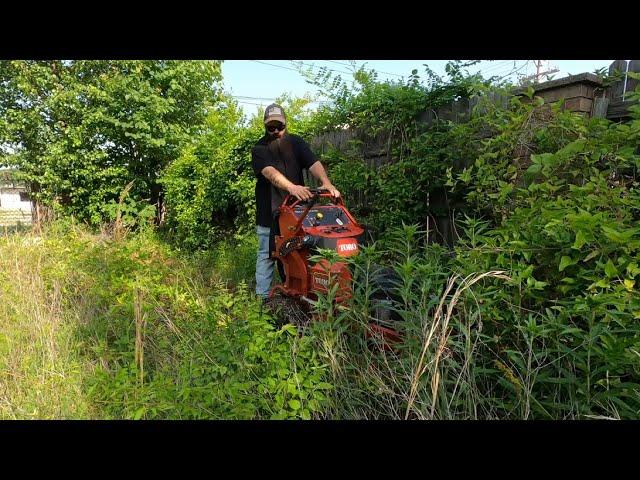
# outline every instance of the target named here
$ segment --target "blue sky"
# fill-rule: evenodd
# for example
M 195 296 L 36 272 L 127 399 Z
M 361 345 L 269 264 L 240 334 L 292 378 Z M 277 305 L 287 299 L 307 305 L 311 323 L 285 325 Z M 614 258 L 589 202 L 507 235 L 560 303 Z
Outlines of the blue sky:
M 291 60 L 229 60 L 223 62 L 222 68 L 225 87 L 228 92 L 235 96 L 247 115 L 254 116 L 260 105 L 265 106 L 284 93 L 288 93 L 296 97 L 300 97 L 307 93 L 315 94 L 315 89 L 298 73 Z M 417 69 L 419 74 L 424 73 L 424 64 L 428 64 L 431 69 L 438 74 L 444 75 L 445 60 L 356 60 L 356 67 L 366 64 L 366 68 L 372 68 L 379 72 L 379 79 L 398 79 L 409 76 L 412 69 Z M 535 66 L 533 61 L 521 60 L 483 61 L 468 69 L 472 74 L 480 70 L 484 76 L 499 75 L 514 78 L 519 74 L 535 74 Z M 553 74 L 554 78 L 586 72 L 592 72 L 597 68 L 608 67 L 614 60 L 550 60 L 544 65 L 549 69 L 559 69 Z M 305 65 L 316 70 L 323 66 L 342 74 L 343 78 L 350 78 L 349 60 L 301 60 Z

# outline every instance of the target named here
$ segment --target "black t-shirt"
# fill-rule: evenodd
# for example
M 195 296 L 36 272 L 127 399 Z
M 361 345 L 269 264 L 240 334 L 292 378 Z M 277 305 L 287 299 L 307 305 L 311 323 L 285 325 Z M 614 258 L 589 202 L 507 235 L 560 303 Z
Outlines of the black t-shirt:
M 272 221 L 272 213 L 282 202 L 287 193 L 273 186 L 270 181 L 263 176 L 261 172 L 265 167 L 270 166 L 274 167 L 290 181 L 297 185 L 304 185 L 303 169 L 309 169 L 317 160 L 307 143 L 298 135 L 286 134 L 281 140 L 270 141 L 266 135 L 258 141 L 252 150 L 252 163 L 257 179 L 255 190 L 256 198 L 256 224 L 262 226 L 271 227 Z

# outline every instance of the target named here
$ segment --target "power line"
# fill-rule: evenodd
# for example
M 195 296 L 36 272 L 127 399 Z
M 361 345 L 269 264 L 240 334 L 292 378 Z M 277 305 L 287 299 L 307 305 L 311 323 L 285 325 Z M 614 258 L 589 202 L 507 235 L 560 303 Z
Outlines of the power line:
M 325 60 L 323 61 L 329 62 L 340 65 L 349 67 L 353 67 L 354 65 L 352 64 L 341 62 L 329 60 Z M 405 76 L 404 75 L 388 72 L 387 72 L 376 70 L 379 73 L 401 77 Z
M 496 71 L 500 70 L 513 61 L 511 60 L 500 60 L 486 68 L 483 73 L 491 71 Z M 352 67 L 353 65 L 342 62 L 335 61 L 331 60 L 323 60 L 323 61 L 332 63 L 344 66 Z M 401 77 L 405 76 L 404 75 L 388 72 L 376 70 L 379 73 Z
M 298 72 L 296 69 L 280 65 L 270 63 L 262 61 L 256 60 L 250 60 L 254 62 L 272 66 L 275 67 L 289 70 Z
M 513 70 L 506 74 L 498 78 L 501 80 L 516 73 L 517 73 L 524 68 L 529 65 L 530 61 L 531 60 L 527 60 L 523 65 L 517 68 L 514 68 Z
M 275 100 L 275 98 L 257 97 L 248 96 L 230 95 L 232 97 L 238 99 L 260 100 L 264 100 L 269 101 Z
M 266 102 L 260 103 L 252 102 L 244 100 L 237 100 L 237 103 L 252 105 L 260 106 L 264 106 L 268 103 Z M 321 102 L 310 102 L 310 104 L 318 104 Z
M 299 70 L 293 68 L 262 61 L 256 60 L 251 60 L 251 61 L 271 66 L 288 70 L 294 71 L 299 73 Z M 312 65 L 299 61 L 303 65 L 307 66 L 311 68 L 323 68 L 330 71 L 337 73 L 352 74 L 352 72 L 331 69 L 327 67 Z M 402 75 L 395 74 L 387 72 L 378 72 L 380 73 L 384 73 L 389 75 L 393 75 L 401 77 Z
M 261 100 L 273 102 L 277 100 L 276 98 L 259 97 L 245 96 L 233 95 L 229 95 L 233 98 L 238 99 L 257 100 Z M 304 99 L 309 103 L 330 103 L 327 101 L 318 100 L 320 101 L 313 100 L 310 100 Z
M 505 74 L 505 71 L 512 71 L 515 67 L 516 61 L 507 60 L 490 66 L 486 68 L 482 68 L 478 71 L 482 76 L 486 78 L 499 77 Z M 514 66 L 510 66 L 511 62 Z
M 377 70 L 376 69 L 372 67 L 372 69 L 376 71 L 378 73 L 387 74 L 385 75 L 390 75 L 398 77 L 404 77 L 405 75 L 388 72 Z M 363 65 L 364 67 L 364 64 Z
M 265 105 L 261 103 L 257 103 L 245 101 L 238 101 L 238 103 L 253 105 L 259 106 L 263 106 Z
M 299 61 L 300 64 L 312 68 L 317 68 L 324 69 L 337 73 L 351 74 L 353 72 L 350 72 L 339 70 L 330 69 L 330 68 L 323 66 L 318 66 L 310 64 L 304 63 L 303 61 Z
M 329 60 L 324 60 L 324 61 L 337 64 L 339 65 L 351 67 L 352 65 L 352 64 L 335 61 Z
M 352 74 L 352 72 L 348 72 L 340 70 L 334 70 L 324 66 L 320 66 L 312 65 L 299 61 L 300 64 L 307 66 L 311 68 L 320 68 L 328 70 L 334 72 L 339 73 Z M 374 68 L 372 69 L 378 73 L 395 76 L 400 77 L 404 77 L 404 75 L 388 72 L 381 71 Z
M 318 68 L 325 69 L 332 72 L 337 73 L 351 74 L 352 72 L 345 71 L 332 69 L 325 66 L 320 66 L 306 63 L 302 61 L 299 61 L 300 64 L 308 67 L 318 69 Z M 297 69 L 285 66 L 258 60 L 251 60 L 251 61 L 274 67 L 288 70 L 292 71 L 299 72 Z M 511 60 L 507 60 L 500 64 L 492 65 L 482 72 L 487 73 L 491 71 L 496 72 L 500 70 L 509 63 L 511 62 Z M 404 77 L 404 75 L 388 72 L 377 70 L 373 68 L 377 73 L 399 77 Z M 338 62 L 327 60 L 329 62 L 345 65 L 340 62 Z
M 533 62 L 536 68 L 536 73 L 525 78 L 524 80 L 528 80 L 533 79 L 535 83 L 539 83 L 541 76 L 547 76 L 552 73 L 556 73 L 560 71 L 557 68 L 549 69 L 545 71 L 541 71 L 543 66 L 543 60 L 538 60 Z
M 485 69 L 480 69 L 480 71 L 484 74 L 488 74 L 490 71 L 493 75 L 494 74 L 499 71 L 504 69 L 506 67 L 511 63 L 512 63 L 512 60 L 508 60 L 504 61 L 498 62 L 489 66 Z

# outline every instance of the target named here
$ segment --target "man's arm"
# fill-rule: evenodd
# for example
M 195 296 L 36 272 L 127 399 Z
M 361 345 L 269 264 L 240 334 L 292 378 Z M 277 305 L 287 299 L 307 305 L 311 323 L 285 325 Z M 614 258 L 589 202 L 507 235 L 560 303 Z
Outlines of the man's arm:
M 330 181 L 322 164 L 318 159 L 308 170 L 321 182 L 321 188 L 327 189 L 335 197 L 339 197 L 341 194 L 333 185 Z
M 297 185 L 294 184 L 275 168 L 271 166 L 264 167 L 261 172 L 273 185 L 280 189 L 288 192 L 300 200 L 309 200 L 312 196 L 312 195 L 308 187 Z

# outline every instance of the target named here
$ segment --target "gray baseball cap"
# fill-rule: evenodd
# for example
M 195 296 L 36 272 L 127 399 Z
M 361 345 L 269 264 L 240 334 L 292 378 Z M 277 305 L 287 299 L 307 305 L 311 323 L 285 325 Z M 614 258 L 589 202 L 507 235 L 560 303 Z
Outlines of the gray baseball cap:
M 286 125 L 286 119 L 285 115 L 284 110 L 280 105 L 274 103 L 266 107 L 264 115 L 264 125 L 272 121 L 278 121 Z

